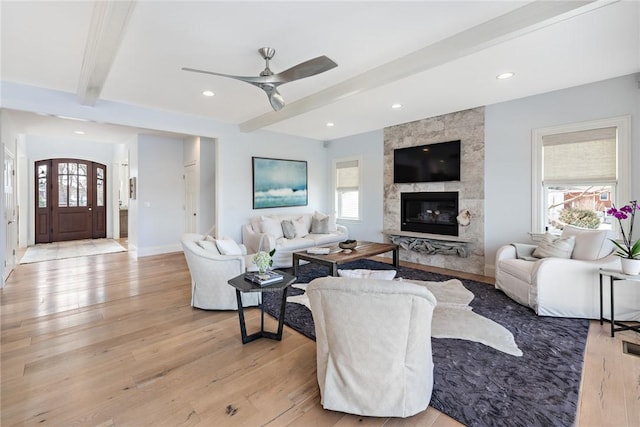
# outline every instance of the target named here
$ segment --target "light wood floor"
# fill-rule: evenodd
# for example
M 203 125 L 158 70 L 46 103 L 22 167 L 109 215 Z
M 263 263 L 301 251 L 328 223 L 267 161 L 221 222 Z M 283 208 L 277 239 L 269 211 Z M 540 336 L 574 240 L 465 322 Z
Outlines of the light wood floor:
M 286 425 L 319 426 L 455 426 L 461 424 L 431 408 L 409 419 L 366 418 L 323 410 L 320 405 L 315 368 L 315 342 L 286 327 L 282 341 L 261 340 L 241 345 L 237 312 L 209 312 L 190 308 L 190 278 L 183 255 L 179 253 L 136 259 L 124 253 L 19 265 L 1 292 L 1 425 L 110 426 L 165 426 L 188 425 L 282 426 Z M 577 426 L 640 426 L 640 358 L 622 353 L 622 339 L 640 344 L 640 334 L 626 331 L 610 339 L 607 326 L 592 321 L 588 338 Z M 259 325 L 259 310 L 254 308 L 247 311 L 249 327 Z M 475 280 L 491 282 L 490 278 L 471 276 Z

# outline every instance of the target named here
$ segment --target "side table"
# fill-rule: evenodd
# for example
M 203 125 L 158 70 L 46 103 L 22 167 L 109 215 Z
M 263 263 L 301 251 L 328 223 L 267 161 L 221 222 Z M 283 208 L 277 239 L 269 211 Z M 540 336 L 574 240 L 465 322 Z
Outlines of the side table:
M 640 324 L 636 325 L 628 325 L 619 321 L 614 321 L 614 281 L 631 281 L 640 282 L 640 275 L 627 275 L 618 270 L 604 269 L 600 269 L 599 276 L 600 308 L 600 324 L 602 325 L 604 320 L 610 322 L 611 326 L 611 337 L 614 337 L 615 331 L 632 330 L 640 333 Z M 610 282 L 610 319 L 605 319 L 603 316 L 603 276 L 609 276 Z
M 228 283 L 236 289 L 236 293 L 241 334 L 243 345 L 259 338 L 267 338 L 280 341 L 281 340 L 284 321 L 287 295 L 289 286 L 295 282 L 296 277 L 281 271 L 276 271 L 283 276 L 283 280 L 276 283 L 263 286 L 258 285 L 246 279 L 243 273 L 229 280 Z M 247 336 L 244 314 L 244 309 L 242 302 L 241 293 L 246 292 L 272 292 L 282 290 L 282 299 L 278 324 L 278 328 L 276 333 L 264 330 L 264 307 L 262 303 L 260 304 L 261 314 L 261 330 Z

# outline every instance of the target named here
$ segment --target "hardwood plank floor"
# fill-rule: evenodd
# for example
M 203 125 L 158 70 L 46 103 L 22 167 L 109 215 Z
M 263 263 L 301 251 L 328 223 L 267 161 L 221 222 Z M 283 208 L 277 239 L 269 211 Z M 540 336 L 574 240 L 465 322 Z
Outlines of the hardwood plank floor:
M 315 366 L 315 343 L 286 326 L 281 342 L 258 340 L 247 345 L 241 345 L 237 313 L 230 311 L 203 311 L 190 307 L 190 277 L 183 255 L 178 253 L 136 259 L 127 253 L 112 254 L 20 265 L 11 275 L 0 295 L 1 347 L 1 425 L 156 426 L 192 425 L 196 426 L 431 426 L 435 427 L 460 426 L 458 422 L 432 408 L 408 419 L 368 418 L 324 410 L 320 405 Z M 640 344 L 640 334 L 628 331 L 609 337 L 608 325 L 593 321 L 590 326 L 578 412 L 577 426 L 640 426 L 640 357 L 622 353 L 622 339 Z M 491 278 L 403 263 L 410 266 L 491 283 Z M 250 331 L 259 326 L 259 309 L 247 309 L 247 321 Z M 277 323 L 266 316 L 267 326 L 274 328 Z

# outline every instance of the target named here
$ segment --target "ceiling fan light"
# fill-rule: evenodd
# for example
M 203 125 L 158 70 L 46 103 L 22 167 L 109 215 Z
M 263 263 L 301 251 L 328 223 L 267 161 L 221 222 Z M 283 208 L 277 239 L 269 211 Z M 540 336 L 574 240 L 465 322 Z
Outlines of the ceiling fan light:
M 274 88 L 269 94 L 269 100 L 273 109 L 277 111 L 281 110 L 285 105 L 284 99 L 283 98 L 278 91 Z

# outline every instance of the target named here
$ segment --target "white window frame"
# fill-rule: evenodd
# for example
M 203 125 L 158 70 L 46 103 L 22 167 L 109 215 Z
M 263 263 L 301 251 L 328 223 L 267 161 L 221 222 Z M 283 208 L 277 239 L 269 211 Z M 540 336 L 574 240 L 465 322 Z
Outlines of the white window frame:
M 350 221 L 354 222 L 362 220 L 363 207 L 362 202 L 363 198 L 362 193 L 362 186 L 363 182 L 362 175 L 362 156 L 357 156 L 355 157 L 351 157 L 337 158 L 333 160 L 332 175 L 332 186 L 333 190 L 332 195 L 334 211 L 336 214 L 336 219 L 343 221 Z M 337 167 L 339 163 L 346 162 L 351 161 L 358 161 L 358 218 L 346 217 L 341 217 L 338 207 L 337 198 L 338 189 L 337 188 Z
M 620 206 L 628 202 L 630 197 L 630 179 L 631 163 L 630 156 L 631 134 L 631 115 L 623 116 L 536 129 L 532 129 L 532 205 L 531 229 L 533 233 L 544 233 L 544 210 L 545 204 L 543 200 L 544 195 L 543 180 L 543 137 L 554 134 L 572 132 L 611 127 L 617 127 L 617 181 L 612 198 L 615 205 Z

